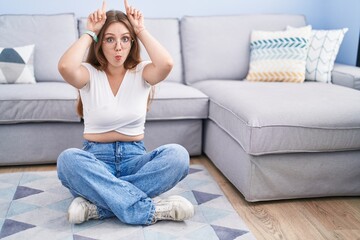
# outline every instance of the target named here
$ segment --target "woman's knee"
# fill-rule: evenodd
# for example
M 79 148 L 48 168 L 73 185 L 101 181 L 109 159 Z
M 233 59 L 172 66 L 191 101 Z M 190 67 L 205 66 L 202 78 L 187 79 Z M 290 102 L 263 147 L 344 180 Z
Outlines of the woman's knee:
M 59 174 L 66 174 L 66 172 L 70 170 L 71 171 L 73 170 L 77 161 L 75 161 L 81 153 L 82 150 L 75 148 L 70 148 L 65 150 L 58 156 L 57 161 L 57 169 Z
M 73 160 L 78 154 L 79 153 L 79 149 L 73 148 L 69 148 L 60 153 L 60 154 L 57 159 L 57 163 L 58 167 L 61 166 L 66 165 L 72 162 L 73 162 Z
M 173 166 L 180 170 L 181 169 L 187 172 L 188 172 L 189 164 L 190 159 L 188 151 L 182 146 L 178 144 L 169 144 L 165 146 L 169 155 L 170 158 L 171 156 L 172 163 L 176 166 Z

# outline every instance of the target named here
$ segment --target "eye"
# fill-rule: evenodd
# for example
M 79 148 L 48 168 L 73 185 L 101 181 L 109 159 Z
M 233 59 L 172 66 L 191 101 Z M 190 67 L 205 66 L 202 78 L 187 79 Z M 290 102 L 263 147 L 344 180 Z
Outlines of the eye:
M 115 41 L 116 40 L 112 37 L 109 37 L 105 39 L 106 43 L 114 43 Z
M 121 42 L 126 43 L 127 43 L 132 39 L 130 37 L 126 36 L 125 36 L 121 38 Z

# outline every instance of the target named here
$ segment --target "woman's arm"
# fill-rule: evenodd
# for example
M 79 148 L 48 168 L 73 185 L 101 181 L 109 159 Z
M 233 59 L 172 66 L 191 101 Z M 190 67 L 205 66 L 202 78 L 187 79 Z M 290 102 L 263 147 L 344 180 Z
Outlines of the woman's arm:
M 93 40 L 91 36 L 87 34 L 83 34 L 63 55 L 60 59 L 58 65 L 58 69 L 64 80 L 73 86 L 79 89 L 86 85 L 89 80 L 89 73 L 87 69 L 82 65 L 82 62 L 87 50 L 90 46 Z M 106 4 L 104 0 L 101 10 L 99 9 L 88 16 L 87 23 L 87 29 L 93 32 L 97 35 L 101 29 L 105 22 L 106 18 Z
M 147 31 L 144 25 L 144 19 L 142 13 L 138 10 L 132 7 L 128 4 L 127 0 L 124 0 L 125 7 L 127 15 L 133 27 L 137 36 L 144 46 L 152 62 L 152 63 L 145 66 L 143 73 L 143 77 L 149 84 L 154 85 L 166 78 L 172 69 L 173 65 L 173 60 L 171 56 L 165 48 Z
M 85 67 L 81 65 L 84 56 L 88 48 L 93 40 L 90 36 L 82 35 L 64 54 L 60 59 L 58 65 L 58 69 L 64 80 L 73 86 L 79 89 L 86 85 L 89 80 L 89 73 Z

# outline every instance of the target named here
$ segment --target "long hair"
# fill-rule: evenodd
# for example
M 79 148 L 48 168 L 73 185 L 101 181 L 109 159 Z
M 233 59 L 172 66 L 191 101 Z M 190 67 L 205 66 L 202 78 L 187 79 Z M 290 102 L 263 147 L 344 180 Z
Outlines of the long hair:
M 100 31 L 98 35 L 98 42 L 93 41 L 90 46 L 86 60 L 86 62 L 91 64 L 94 67 L 99 70 L 105 71 L 108 66 L 108 62 L 105 57 L 102 47 L 102 43 L 104 39 L 104 34 L 109 25 L 115 22 L 119 22 L 125 25 L 125 26 L 129 31 L 130 35 L 133 40 L 129 54 L 127 58 L 124 63 L 124 66 L 126 70 L 133 69 L 141 62 L 140 53 L 140 45 L 138 39 L 132 26 L 126 14 L 121 11 L 115 10 L 111 10 L 106 13 L 106 20 L 104 25 Z M 83 117 L 83 107 L 80 95 L 79 93 L 77 104 L 77 112 L 80 117 Z M 152 86 L 148 99 L 148 103 L 147 110 L 149 107 L 149 105 L 154 94 L 154 89 Z

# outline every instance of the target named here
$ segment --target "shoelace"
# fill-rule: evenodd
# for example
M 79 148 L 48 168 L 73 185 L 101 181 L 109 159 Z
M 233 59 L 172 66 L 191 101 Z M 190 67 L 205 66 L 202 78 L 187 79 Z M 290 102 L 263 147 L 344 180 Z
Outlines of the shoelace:
M 160 204 L 156 206 L 156 208 L 155 215 L 157 219 L 171 219 L 174 217 L 170 215 L 172 208 L 171 204 L 167 203 L 163 203 L 165 204 Z
M 97 207 L 93 204 L 89 203 L 91 202 L 85 201 L 81 203 L 82 206 L 85 210 L 85 216 L 86 220 L 92 219 L 96 219 L 98 218 Z

